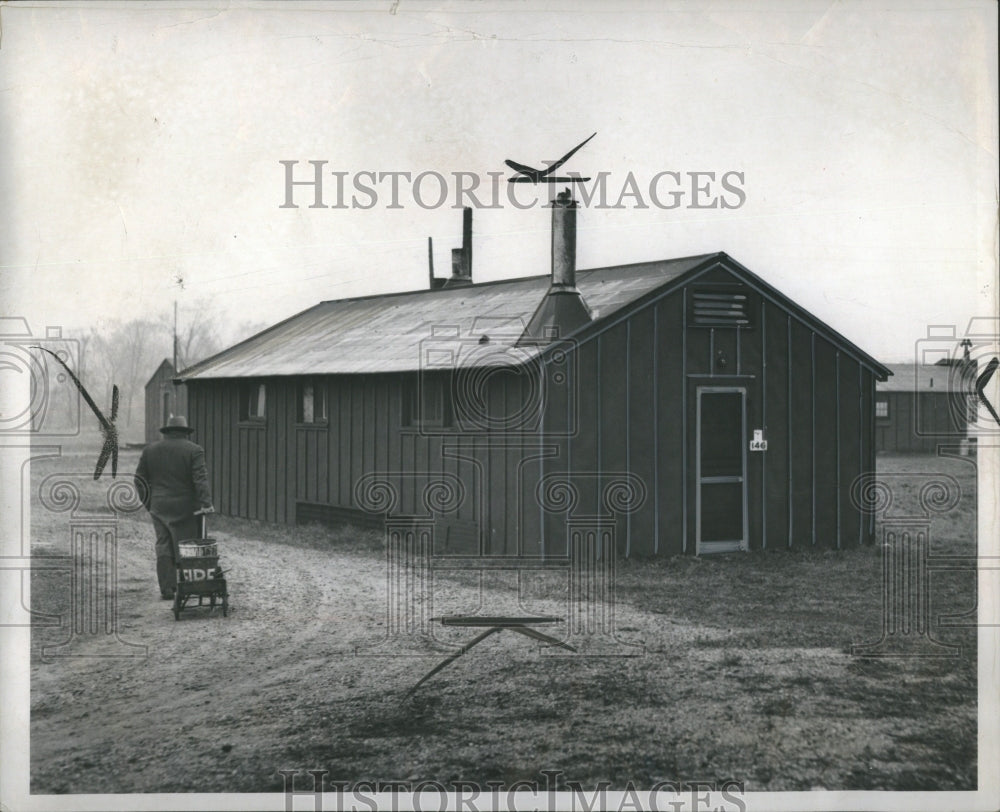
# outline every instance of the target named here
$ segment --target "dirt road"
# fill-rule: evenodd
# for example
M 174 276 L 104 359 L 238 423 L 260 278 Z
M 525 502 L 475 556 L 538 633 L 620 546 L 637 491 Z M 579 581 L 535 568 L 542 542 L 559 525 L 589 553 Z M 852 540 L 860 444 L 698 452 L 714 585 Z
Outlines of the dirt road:
M 379 589 L 385 574 L 371 557 L 336 556 L 314 549 L 284 547 L 216 532 L 223 563 L 230 571 L 231 614 L 223 619 L 220 610 L 191 609 L 175 622 L 169 601 L 158 600 L 151 551 L 151 529 L 143 522 L 122 522 L 119 541 L 118 626 L 122 640 L 146 647 L 146 655 L 123 658 L 64 658 L 49 665 L 37 659 L 33 671 L 33 785 L 59 792 L 120 792 L 235 789 L 246 777 L 251 762 L 254 788 L 260 789 L 260 761 L 292 729 L 329 726 L 330 718 L 309 711 L 331 693 L 341 695 L 357 677 L 330 662 L 351 656 L 353 648 L 372 635 L 367 623 L 359 625 L 357 611 L 379 617 Z M 35 605 L 58 607 L 68 585 L 68 574 L 35 576 Z M 44 629 L 35 635 L 34 647 L 66 638 L 66 631 Z M 395 662 L 379 662 L 387 674 L 403 670 Z M 86 653 L 86 639 L 74 653 Z M 122 645 L 121 654 L 139 654 Z
M 969 789 L 976 781 L 975 637 L 949 632 L 964 648 L 960 659 L 867 662 L 847 655 L 850 643 L 878 634 L 880 559 L 872 548 L 801 556 L 774 553 L 705 560 L 626 562 L 619 569 L 617 627 L 622 638 L 643 644 L 640 657 L 546 657 L 535 643 L 510 632 L 493 636 L 404 701 L 405 691 L 441 657 L 357 657 L 385 636 L 386 567 L 379 538 L 358 532 L 284 527 L 220 518 L 211 520 L 223 565 L 230 569 L 231 614 L 193 610 L 175 622 L 170 603 L 159 599 L 154 570 L 152 528 L 142 516 L 118 521 L 117 624 L 121 640 L 144 647 L 144 656 L 42 658 L 42 648 L 66 640 L 69 628 L 35 627 L 32 634 L 31 788 L 38 793 L 275 792 L 284 788 L 279 770 L 327 769 L 332 780 L 512 781 L 539 778 L 541 770 L 562 770 L 566 780 L 649 786 L 659 780 L 744 781 L 748 789 Z M 554 584 L 500 573 L 483 581 L 470 574 L 434 582 L 434 613 L 472 612 L 486 599 L 491 609 L 559 613 L 565 602 Z M 71 618 L 69 572 L 43 570 L 32 576 L 32 605 Z M 68 517 L 35 511 L 34 554 L 67 555 Z M 939 580 L 935 607 L 969 608 L 971 579 Z M 472 636 L 460 629 L 447 639 L 452 648 Z

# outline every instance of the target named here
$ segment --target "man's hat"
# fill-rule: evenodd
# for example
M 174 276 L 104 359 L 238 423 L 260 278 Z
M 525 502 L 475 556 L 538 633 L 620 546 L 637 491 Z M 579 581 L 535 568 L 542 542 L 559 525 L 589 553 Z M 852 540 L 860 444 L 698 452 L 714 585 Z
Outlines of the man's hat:
M 158 430 L 162 433 L 175 432 L 189 434 L 195 430 L 189 427 L 185 417 L 180 415 L 173 416 L 169 419 L 167 424 Z

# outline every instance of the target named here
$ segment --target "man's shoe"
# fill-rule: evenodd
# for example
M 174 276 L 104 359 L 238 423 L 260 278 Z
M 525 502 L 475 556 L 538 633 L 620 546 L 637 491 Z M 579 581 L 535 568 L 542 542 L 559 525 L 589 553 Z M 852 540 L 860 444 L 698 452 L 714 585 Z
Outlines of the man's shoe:
M 164 600 L 173 600 L 174 598 L 174 594 L 172 593 L 161 593 L 161 599 Z

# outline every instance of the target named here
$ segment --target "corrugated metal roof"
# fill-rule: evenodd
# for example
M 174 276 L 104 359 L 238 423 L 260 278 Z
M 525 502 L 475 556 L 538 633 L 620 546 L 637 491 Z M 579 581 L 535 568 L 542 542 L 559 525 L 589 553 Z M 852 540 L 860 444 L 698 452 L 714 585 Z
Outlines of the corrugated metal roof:
M 419 370 L 426 352 L 453 347 L 472 349 L 485 363 L 529 359 L 541 352 L 539 347 L 514 347 L 550 284 L 550 275 L 535 276 L 450 289 L 428 290 L 323 302 L 181 372 L 182 379 L 395 372 Z M 605 318 L 658 287 L 685 274 L 715 254 L 577 272 L 577 286 L 597 320 Z M 485 335 L 490 338 L 485 348 L 477 342 Z
M 334 374 L 361 374 L 415 371 L 434 363 L 429 353 L 435 353 L 444 368 L 527 362 L 544 349 L 536 346 L 515 346 L 549 287 L 550 274 L 529 277 L 481 284 L 323 302 L 179 373 L 179 380 Z M 581 271 L 576 274 L 577 286 L 593 314 L 593 321 L 577 330 L 573 337 L 583 343 L 617 322 L 616 312 L 627 318 L 627 308 L 657 290 L 684 285 L 716 262 L 871 369 L 881 381 L 890 370 L 727 255 L 721 253 Z M 489 340 L 485 346 L 478 343 L 485 335 Z
M 891 378 L 877 385 L 877 392 L 938 392 L 942 393 L 968 391 L 968 387 L 963 385 L 963 374 L 961 365 L 943 365 L 887 364 L 888 369 L 893 373 Z M 974 366 L 970 374 L 974 377 L 975 371 Z

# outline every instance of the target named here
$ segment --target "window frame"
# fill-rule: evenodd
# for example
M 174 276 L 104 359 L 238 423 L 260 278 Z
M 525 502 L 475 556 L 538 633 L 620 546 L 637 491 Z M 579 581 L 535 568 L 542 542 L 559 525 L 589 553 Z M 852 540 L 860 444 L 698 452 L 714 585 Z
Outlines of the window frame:
M 876 397 L 875 404 L 875 418 L 879 420 L 888 420 L 891 418 L 890 407 L 888 398 L 880 399 Z M 884 406 L 885 414 L 880 414 L 879 406 Z
M 317 377 L 299 378 L 296 383 L 296 425 L 300 427 L 325 427 L 329 425 L 329 398 L 325 379 Z M 305 397 L 306 389 L 311 387 L 312 391 L 313 403 L 313 416 L 311 420 L 306 420 L 305 409 Z M 319 413 L 317 417 L 317 403 L 319 407 Z
M 243 425 L 263 426 L 266 422 L 267 416 L 267 385 L 263 380 L 254 380 L 241 382 L 239 390 L 239 423 Z
M 400 410 L 401 428 L 405 431 L 418 431 L 426 429 L 450 430 L 455 428 L 454 409 L 451 401 L 452 393 L 450 377 L 421 374 L 406 379 L 400 388 Z M 429 416 L 427 395 L 434 398 L 435 403 L 434 416 Z

